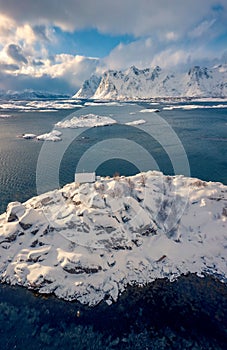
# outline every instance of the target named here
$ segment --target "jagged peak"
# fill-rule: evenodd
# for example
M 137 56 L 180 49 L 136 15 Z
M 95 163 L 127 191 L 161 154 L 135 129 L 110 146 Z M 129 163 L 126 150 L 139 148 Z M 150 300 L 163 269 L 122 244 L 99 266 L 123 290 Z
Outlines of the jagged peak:
M 226 79 L 227 65 L 223 64 L 213 68 L 197 65 L 195 65 L 186 72 L 176 72 L 163 69 L 158 65 L 143 69 L 138 68 L 134 65 L 133 65 L 127 69 L 121 70 L 108 69 L 101 76 L 100 81 L 92 83 L 90 91 L 89 90 L 90 85 L 87 86 L 87 91 L 83 91 L 85 98 L 89 95 L 94 98 L 109 99 L 140 99 L 156 97 L 189 97 L 204 96 L 208 97 L 227 96 Z M 95 87 L 96 86 L 94 93 L 90 94 Z M 79 98 L 83 97 L 81 92 Z
M 207 67 L 201 67 L 196 65 L 196 66 L 193 67 L 189 69 L 188 74 L 190 76 L 195 76 L 197 78 L 204 78 L 202 77 L 208 78 L 210 77 L 209 72 Z

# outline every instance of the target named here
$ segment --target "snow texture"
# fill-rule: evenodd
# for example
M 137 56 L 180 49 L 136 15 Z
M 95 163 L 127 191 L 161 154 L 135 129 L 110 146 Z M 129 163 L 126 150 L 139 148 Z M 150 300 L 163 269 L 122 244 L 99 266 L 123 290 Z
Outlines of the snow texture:
M 107 116 L 101 116 L 93 114 L 86 114 L 88 115 L 83 115 L 79 117 L 74 117 L 57 123 L 56 126 L 62 128 L 75 128 L 92 127 L 105 126 L 113 124 L 117 123 L 116 122 L 115 120 Z
M 93 183 L 77 184 L 71 183 L 59 190 L 55 190 L 33 198 L 24 203 L 14 202 L 9 204 L 6 212 L 0 216 L 0 280 L 13 285 L 17 284 L 44 293 L 53 293 L 58 297 L 68 300 L 78 300 L 83 304 L 95 305 L 104 300 L 110 305 L 130 285 L 142 286 L 159 278 L 168 278 L 171 282 L 181 275 L 190 272 L 200 275 L 207 274 L 215 275 L 221 282 L 226 282 L 227 273 L 226 262 L 226 253 L 227 187 L 220 183 L 207 182 L 182 176 L 165 176 L 161 173 L 152 171 L 131 177 L 102 178 Z
M 60 136 L 63 134 L 60 131 L 56 130 L 52 130 L 51 132 L 36 136 L 36 135 L 32 133 L 28 133 L 22 134 L 23 135 L 18 137 L 22 137 L 24 139 L 35 139 L 39 141 L 52 141 L 57 142 L 55 141 L 60 141 L 62 140 Z

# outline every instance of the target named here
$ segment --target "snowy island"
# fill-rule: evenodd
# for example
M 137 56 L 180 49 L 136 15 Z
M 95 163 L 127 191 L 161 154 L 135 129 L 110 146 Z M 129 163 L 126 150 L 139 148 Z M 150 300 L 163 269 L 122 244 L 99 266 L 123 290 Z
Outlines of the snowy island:
M 219 280 L 226 283 L 227 278 L 226 259 L 227 209 L 227 186 L 220 183 L 208 182 L 182 176 L 166 176 L 159 172 L 150 171 L 130 177 L 100 178 L 95 183 L 71 183 L 58 190 L 43 194 L 33 198 L 24 203 L 14 202 L 8 205 L 6 213 L 0 215 L 0 279 L 2 283 L 17 284 L 44 293 L 54 293 L 57 297 L 69 300 L 77 300 L 84 304 L 95 305 L 104 300 L 110 305 L 130 285 L 143 286 L 159 278 L 167 278 L 171 281 L 188 272 L 196 273 L 201 277 L 205 274 L 215 275 Z

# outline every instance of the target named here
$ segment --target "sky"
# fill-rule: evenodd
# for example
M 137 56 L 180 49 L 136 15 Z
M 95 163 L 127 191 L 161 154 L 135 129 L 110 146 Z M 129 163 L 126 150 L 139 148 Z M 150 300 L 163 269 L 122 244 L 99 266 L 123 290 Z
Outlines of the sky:
M 66 0 L 59 2 L 55 0 L 0 0 L 0 90 L 14 90 L 21 91 L 26 89 L 73 94 L 78 90 L 84 80 L 89 78 L 93 74 L 100 74 L 109 69 L 123 69 L 134 65 L 139 68 L 152 67 L 158 65 L 164 69 L 171 70 L 186 70 L 195 65 L 211 66 L 222 63 L 227 63 L 227 0 L 216 1 L 212 0 L 110 0 Z

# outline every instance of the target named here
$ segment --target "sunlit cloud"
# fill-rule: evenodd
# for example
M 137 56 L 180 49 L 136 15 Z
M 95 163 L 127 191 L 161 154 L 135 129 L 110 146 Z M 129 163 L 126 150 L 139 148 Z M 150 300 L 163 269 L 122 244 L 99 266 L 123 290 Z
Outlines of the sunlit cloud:
M 26 85 L 30 81 L 32 86 L 43 86 L 45 80 L 49 85 L 46 89 L 53 88 L 52 82 L 57 80 L 57 87 L 62 81 L 62 89 L 66 88 L 73 92 L 80 86 L 83 80 L 89 78 L 90 74 L 97 73 L 99 74 L 108 69 L 122 69 L 134 65 L 140 68 L 158 65 L 164 68 L 185 69 L 194 64 L 211 65 L 222 60 L 226 51 L 227 32 L 226 28 L 227 18 L 227 5 L 226 0 L 200 0 L 183 1 L 175 0 L 168 2 L 164 0 L 114 0 L 92 0 L 67 0 L 58 3 L 54 0 L 39 1 L 21 0 L 0 0 L 0 77 L 4 77 L 1 83 L 4 89 L 9 87 L 30 88 Z M 97 41 L 103 36 L 111 38 L 118 35 L 119 41 L 105 51 L 106 56 L 100 55 L 94 44 L 90 50 L 92 54 L 84 53 L 77 39 L 77 30 L 95 30 Z M 128 41 L 120 40 L 125 34 L 130 36 Z M 86 50 L 86 42 L 82 45 Z

